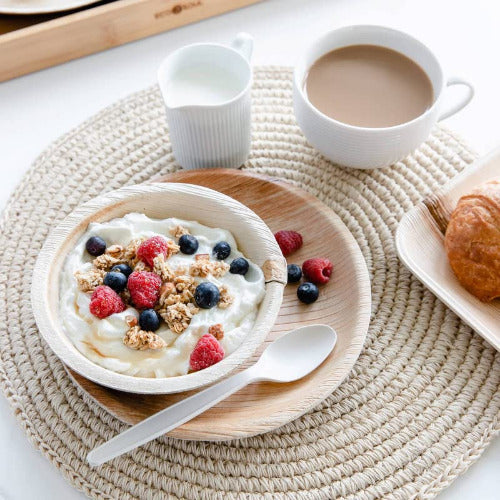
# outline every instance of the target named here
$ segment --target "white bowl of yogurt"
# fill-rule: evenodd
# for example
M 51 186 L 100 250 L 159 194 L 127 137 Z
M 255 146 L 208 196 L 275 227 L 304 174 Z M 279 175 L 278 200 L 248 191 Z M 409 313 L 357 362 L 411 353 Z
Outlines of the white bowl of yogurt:
M 194 389 L 209 384 L 226 375 L 250 358 L 272 328 L 280 307 L 286 278 L 286 262 L 269 228 L 253 211 L 230 197 L 204 187 L 174 183 L 168 184 L 147 184 L 123 188 L 103 195 L 79 207 L 52 231 L 42 249 L 35 265 L 32 288 L 32 301 L 36 322 L 45 340 L 66 365 L 92 381 L 122 391 L 149 394 L 173 393 Z M 132 301 L 125 299 L 123 310 L 101 319 L 89 312 L 92 293 L 75 280 L 75 274 L 88 276 L 95 268 L 94 257 L 88 254 L 84 245 L 91 236 L 101 237 L 109 246 L 117 245 L 124 249 L 133 240 L 161 236 L 176 243 L 180 235 L 172 236 L 178 226 L 197 238 L 199 246 L 194 254 L 185 254 L 177 250 L 165 261 L 177 275 L 190 275 L 193 287 L 205 282 L 225 291 L 231 305 L 204 309 L 188 305 L 197 311 L 179 331 L 166 319 L 154 333 L 163 347 L 154 349 L 131 348 L 124 340 L 130 329 L 131 320 L 139 318 L 140 310 Z M 190 356 L 199 341 L 213 325 L 223 325 L 223 337 L 218 340 L 225 356 L 218 362 L 198 371 L 193 371 Z M 222 241 L 229 243 L 231 250 L 225 265 L 212 256 L 215 244 Z M 199 259 L 210 259 L 214 266 L 224 266 L 221 273 L 198 273 Z M 228 272 L 229 263 L 241 257 L 248 262 L 249 270 L 243 274 Z M 166 309 L 156 309 L 163 314 Z

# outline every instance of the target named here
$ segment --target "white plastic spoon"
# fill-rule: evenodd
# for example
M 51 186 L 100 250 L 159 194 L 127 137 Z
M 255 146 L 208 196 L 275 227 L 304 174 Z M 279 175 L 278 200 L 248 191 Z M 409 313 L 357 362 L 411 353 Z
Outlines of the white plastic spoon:
M 140 446 L 179 426 L 212 407 L 235 392 L 249 384 L 257 381 L 290 382 L 300 379 L 318 367 L 332 351 L 337 339 L 335 331 L 327 325 L 311 325 L 296 329 L 284 335 L 269 345 L 260 358 L 253 366 L 222 381 L 161 411 L 128 429 L 90 452 L 86 457 L 90 465 L 97 466 Z

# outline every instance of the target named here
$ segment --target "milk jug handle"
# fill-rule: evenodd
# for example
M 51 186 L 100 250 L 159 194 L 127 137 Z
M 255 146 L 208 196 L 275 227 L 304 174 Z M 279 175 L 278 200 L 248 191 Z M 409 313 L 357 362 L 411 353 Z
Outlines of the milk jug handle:
M 231 44 L 231 47 L 242 55 L 249 63 L 252 55 L 254 41 L 252 36 L 247 33 L 239 32 L 236 37 Z

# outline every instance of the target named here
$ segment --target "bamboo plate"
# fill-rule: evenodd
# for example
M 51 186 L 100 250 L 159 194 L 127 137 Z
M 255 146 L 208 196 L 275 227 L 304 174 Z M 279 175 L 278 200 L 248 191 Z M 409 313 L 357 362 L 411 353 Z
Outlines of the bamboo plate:
M 351 370 L 362 349 L 369 323 L 371 308 L 371 291 L 367 267 L 357 243 L 339 217 L 311 195 L 280 180 L 259 177 L 235 170 L 214 169 L 197 171 L 181 171 L 158 180 L 203 185 L 227 194 L 251 208 L 275 231 L 286 228 L 300 231 L 304 237 L 304 246 L 288 260 L 299 264 L 308 257 L 321 256 L 330 258 L 335 268 L 331 281 L 321 289 L 319 300 L 311 306 L 301 305 L 296 296 L 296 286 L 290 285 L 286 287 L 278 319 L 264 344 L 270 342 L 285 332 L 305 324 L 322 323 L 330 325 L 337 331 L 338 341 L 334 351 L 320 367 L 306 378 L 291 384 L 263 383 L 252 384 L 196 418 L 169 433 L 172 437 L 197 440 L 224 440 L 250 436 L 272 430 L 297 418 L 321 402 L 338 386 Z M 187 396 L 192 392 L 168 395 L 150 396 L 124 393 L 108 389 L 87 380 L 74 372 L 70 372 L 75 382 L 99 404 L 122 421 L 133 424 Z M 263 344 L 252 359 L 240 368 L 253 364 L 263 349 Z
M 451 213 L 460 197 L 468 193 L 479 184 L 500 175 L 500 148 L 467 168 L 467 169 L 441 191 L 434 194 L 416 206 L 402 219 L 396 234 L 396 247 L 402 261 L 432 292 L 496 349 L 500 351 L 500 299 L 495 300 L 490 303 L 483 303 L 464 289 L 454 275 L 449 265 L 444 247 L 444 235 Z

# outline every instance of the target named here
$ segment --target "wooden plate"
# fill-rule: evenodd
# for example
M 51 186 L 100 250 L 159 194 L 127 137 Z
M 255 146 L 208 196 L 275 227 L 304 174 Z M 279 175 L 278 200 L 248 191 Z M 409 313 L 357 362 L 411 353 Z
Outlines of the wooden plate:
M 301 305 L 296 296 L 296 285 L 287 285 L 277 322 L 263 345 L 247 366 L 255 361 L 265 345 L 291 329 L 308 324 L 323 323 L 330 325 L 338 332 L 338 343 L 329 358 L 313 373 L 301 380 L 291 384 L 261 383 L 252 384 L 191 421 L 170 432 L 171 437 L 199 440 L 224 440 L 250 436 L 272 430 L 297 418 L 326 398 L 346 377 L 360 354 L 367 333 L 371 309 L 371 292 L 367 267 L 356 241 L 337 215 L 311 195 L 280 180 L 259 177 L 237 170 L 212 169 L 214 170 L 182 171 L 159 180 L 167 182 L 183 182 L 202 185 L 225 193 L 251 208 L 275 231 L 287 228 L 297 230 L 304 235 L 304 246 L 287 260 L 291 263 L 301 263 L 307 258 L 317 256 L 328 257 L 334 264 L 335 270 L 329 283 L 321 288 L 319 301 L 309 306 Z M 170 395 L 148 396 L 119 392 L 102 387 L 72 372 L 75 382 L 97 402 L 115 416 L 125 422 L 133 424 L 187 396 L 189 392 Z
M 483 303 L 464 289 L 457 280 L 449 265 L 444 247 L 444 233 L 451 213 L 460 197 L 468 193 L 480 184 L 500 175 L 500 148 L 484 158 L 476 162 L 444 188 L 412 209 L 402 220 L 397 230 L 396 245 L 399 256 L 405 265 L 441 300 L 496 349 L 500 351 L 500 298 L 489 303 Z

